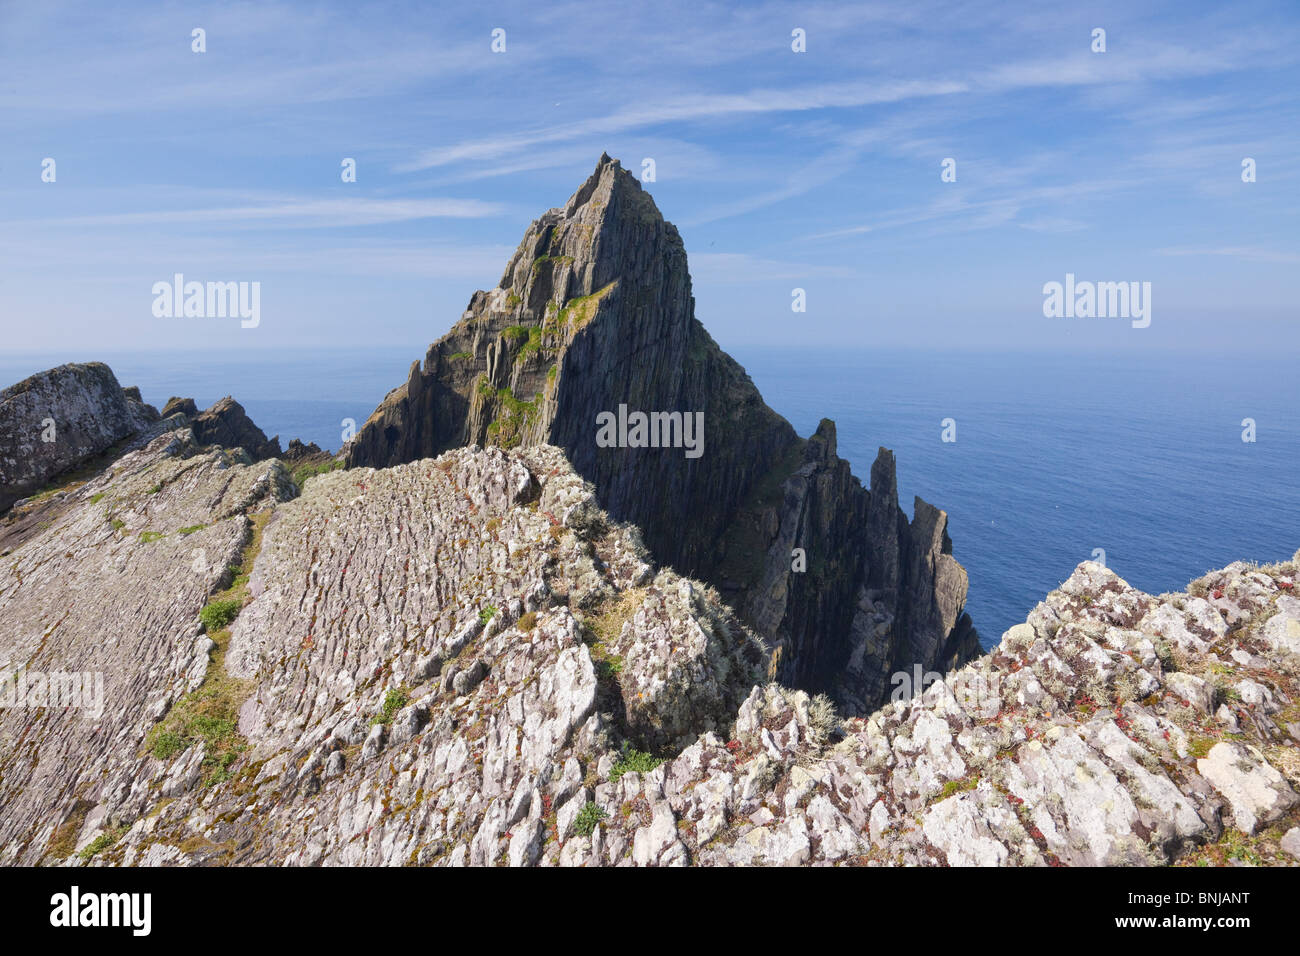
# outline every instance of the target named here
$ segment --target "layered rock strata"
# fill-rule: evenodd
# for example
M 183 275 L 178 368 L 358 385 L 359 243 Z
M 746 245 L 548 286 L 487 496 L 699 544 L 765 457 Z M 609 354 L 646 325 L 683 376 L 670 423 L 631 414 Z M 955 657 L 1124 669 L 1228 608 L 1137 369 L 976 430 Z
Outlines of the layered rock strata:
M 594 172 L 561 209 L 553 209 L 530 225 L 495 290 L 475 292 L 464 315 L 383 401 L 344 452 L 349 465 L 385 467 L 473 444 L 512 448 L 547 443 L 562 448 L 578 473 L 595 485 L 600 503 L 616 519 L 637 524 L 656 560 L 710 583 L 776 650 L 772 673 L 787 683 L 832 694 L 842 707 L 862 713 L 883 701 L 892 673 L 953 667 L 978 654 L 978 638 L 965 612 L 966 574 L 952 556 L 945 513 L 919 500 L 911 523 L 898 507 L 893 455 L 882 448 L 867 491 L 837 455 L 834 423 L 826 421 L 806 440 L 765 404 L 744 369 L 719 348 L 696 318 L 683 240 L 634 177 L 605 155 Z M 675 415 L 651 420 L 644 448 L 627 422 L 637 413 Z M 619 419 L 618 446 L 600 439 L 598 426 L 605 414 Z M 703 436 L 685 433 L 697 415 L 703 419 Z
M 279 461 L 254 463 L 245 452 L 203 448 L 185 427 L 168 429 L 72 493 L 63 514 L 0 562 L 0 658 L 33 673 L 102 673 L 104 705 L 96 712 L 8 702 L 0 711 L 0 863 L 567 865 L 901 864 L 997 865 L 1287 862 L 1300 833 L 1300 601 L 1294 597 L 1298 560 L 1264 568 L 1240 563 L 1204 576 L 1180 594 L 1147 596 L 1098 564 L 1083 564 L 989 654 L 863 719 L 838 716 L 828 700 L 763 680 L 764 648 L 711 588 L 655 565 L 634 527 L 614 522 L 555 447 L 464 449 L 382 470 L 359 468 L 313 476 L 297 494 Z M 243 586 L 234 614 L 212 632 L 208 601 Z M 236 719 L 176 725 L 176 714 L 227 713 Z

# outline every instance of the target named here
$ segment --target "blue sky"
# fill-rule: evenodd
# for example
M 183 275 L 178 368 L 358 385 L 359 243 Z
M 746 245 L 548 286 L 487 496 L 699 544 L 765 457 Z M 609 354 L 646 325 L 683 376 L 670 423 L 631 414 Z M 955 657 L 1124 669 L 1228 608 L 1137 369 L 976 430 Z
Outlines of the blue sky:
M 725 347 L 780 344 L 952 348 L 1298 350 L 1300 311 L 1300 7 L 1295 3 L 1003 3 L 582 3 L 473 4 L 459 10 L 417 3 L 0 4 L 0 308 L 9 350 L 92 350 L 408 346 L 417 354 L 457 319 L 475 289 L 493 287 L 529 221 L 567 198 L 606 150 L 636 172 L 653 157 L 658 181 L 646 185 L 687 243 L 700 318 Z M 1125 320 L 1044 318 L 1042 285 L 1070 272 L 1082 279 L 1152 283 L 1152 326 L 1134 330 Z M 151 286 L 179 272 L 194 280 L 261 282 L 261 325 L 243 330 L 236 319 L 155 319 Z M 357 183 L 340 181 L 342 158 L 357 159 Z M 791 313 L 792 288 L 807 290 L 808 312 Z M 1242 158 L 1256 160 L 1257 182 L 1241 182 Z M 43 158 L 56 159 L 57 182 L 41 182 Z M 944 158 L 957 160 L 957 182 L 940 181 Z M 191 52 L 193 28 L 206 30 L 206 53 Z M 1090 50 L 1095 27 L 1106 29 L 1106 53 Z M 792 29 L 806 31 L 806 53 L 791 51 Z M 491 52 L 493 29 L 506 30 L 506 52 Z

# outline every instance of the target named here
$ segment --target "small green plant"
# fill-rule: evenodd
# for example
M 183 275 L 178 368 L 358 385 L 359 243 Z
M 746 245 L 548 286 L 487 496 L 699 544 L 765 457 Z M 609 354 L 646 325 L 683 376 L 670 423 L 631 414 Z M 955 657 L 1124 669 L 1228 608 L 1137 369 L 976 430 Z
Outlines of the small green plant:
M 389 689 L 386 694 L 379 713 L 372 719 L 371 724 L 390 724 L 397 713 L 409 703 L 409 695 L 404 689 Z
M 647 773 L 653 770 L 663 763 L 663 760 L 648 753 L 629 748 L 625 745 L 620 757 L 610 772 L 609 781 L 616 782 L 625 774 L 630 772 Z
M 978 775 L 973 776 L 962 780 L 950 780 L 945 783 L 937 799 L 942 800 L 962 792 L 975 789 L 978 785 L 980 779 Z
M 215 600 L 206 605 L 200 612 L 200 619 L 209 634 L 227 627 L 238 615 L 242 607 L 241 601 L 233 599 Z
M 473 353 L 468 351 L 458 351 L 447 356 L 449 361 L 453 361 L 464 360 L 473 358 Z
M 117 842 L 123 832 L 123 829 L 114 829 L 100 834 L 78 854 L 82 860 L 89 860 L 102 851 Z
M 190 526 L 179 529 L 178 534 L 184 537 L 202 530 L 208 527 L 204 524 L 197 524 L 199 525 Z
M 160 483 L 153 486 L 147 490 L 147 493 L 152 495 L 161 492 L 163 485 Z
M 478 616 L 481 623 L 485 625 L 493 619 L 498 614 L 498 609 L 492 605 L 487 605 L 480 611 Z
M 189 742 L 176 731 L 169 729 L 162 729 L 155 735 L 150 749 L 153 756 L 160 760 L 169 760 L 188 749 Z
M 150 543 L 161 539 L 165 537 L 165 533 L 153 531 L 143 531 L 139 536 L 139 540 L 143 543 Z
M 93 504 L 97 503 L 105 497 L 106 493 L 102 492 L 94 495 L 88 501 Z
M 589 802 L 580 809 L 574 820 L 573 827 L 574 832 L 584 836 L 590 836 L 600 822 L 607 818 L 607 814 L 605 810 L 594 803 Z
M 609 681 L 617 679 L 621 672 L 623 664 L 622 658 L 616 655 L 610 655 L 606 657 L 594 658 L 596 674 L 599 679 Z
M 125 526 L 125 521 L 116 518 L 111 520 L 110 524 L 114 531 L 121 531 Z

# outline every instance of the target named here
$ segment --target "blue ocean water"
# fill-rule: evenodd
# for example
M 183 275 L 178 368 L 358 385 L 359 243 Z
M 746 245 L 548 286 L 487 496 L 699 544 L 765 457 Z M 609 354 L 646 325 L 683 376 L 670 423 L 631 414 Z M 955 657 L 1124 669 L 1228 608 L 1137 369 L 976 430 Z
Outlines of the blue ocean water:
M 1107 564 L 1136 587 L 1156 593 L 1178 589 L 1207 570 L 1241 559 L 1277 562 L 1300 549 L 1300 387 L 1294 359 L 1237 355 L 1114 356 L 731 348 L 771 405 L 807 436 L 823 416 L 836 420 L 840 453 L 864 482 L 880 445 L 896 451 L 901 504 L 910 517 L 914 494 L 948 511 L 955 555 L 971 575 L 968 608 L 986 645 L 993 643 L 1097 549 L 1104 549 Z M 288 353 L 148 353 L 0 356 L 0 387 L 64 361 L 106 360 L 124 385 L 139 385 L 146 400 L 160 407 L 172 395 L 194 397 L 201 408 L 231 393 L 266 432 L 338 449 L 345 418 L 362 423 L 388 390 L 403 381 L 419 347 Z M 1244 418 L 1256 420 L 1257 442 L 1242 442 Z M 942 442 L 942 420 L 956 421 L 956 442 Z
M 1300 386 L 1294 358 L 1254 357 L 1245 354 L 1132 356 L 903 352 L 780 352 L 734 349 L 768 402 L 806 436 L 823 416 L 836 420 L 839 452 L 865 481 L 880 445 L 896 451 L 900 503 L 910 517 L 914 494 L 947 511 L 954 553 L 971 577 L 968 609 L 987 647 L 1099 548 L 1107 565 L 1137 588 L 1153 593 L 1178 590 L 1208 570 L 1239 560 L 1288 560 L 1300 546 Z M 942 442 L 942 420 L 956 421 L 956 442 Z M 1242 442 L 1243 420 L 1256 421 L 1256 442 Z

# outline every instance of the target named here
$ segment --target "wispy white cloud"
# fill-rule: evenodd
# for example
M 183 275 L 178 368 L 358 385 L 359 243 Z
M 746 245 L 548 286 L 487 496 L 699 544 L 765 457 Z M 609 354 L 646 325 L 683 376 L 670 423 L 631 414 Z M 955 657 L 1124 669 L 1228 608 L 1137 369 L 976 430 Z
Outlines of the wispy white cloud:
M 32 221 L 10 221 L 2 224 L 17 227 L 47 226 L 84 227 L 133 226 L 172 224 L 242 224 L 250 227 L 271 225 L 283 228 L 318 228 L 349 227 L 396 223 L 438 218 L 474 219 L 499 215 L 505 208 L 504 204 L 470 199 L 348 199 L 302 199 L 232 207 L 180 209 L 48 218 Z
M 1157 254 L 1164 256 L 1225 257 L 1253 261 L 1275 263 L 1300 263 L 1300 253 L 1250 246 L 1223 246 L 1221 247 L 1167 247 L 1156 250 Z

